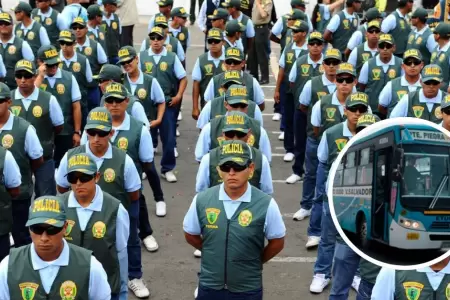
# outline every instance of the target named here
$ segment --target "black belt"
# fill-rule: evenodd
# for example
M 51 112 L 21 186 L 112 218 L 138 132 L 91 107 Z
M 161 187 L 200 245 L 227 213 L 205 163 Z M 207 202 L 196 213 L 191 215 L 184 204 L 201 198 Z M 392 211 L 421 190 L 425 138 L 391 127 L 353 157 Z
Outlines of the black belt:
M 267 24 L 255 25 L 254 24 L 255 28 L 263 28 L 267 26 L 268 26 L 269 23 L 265 23 Z

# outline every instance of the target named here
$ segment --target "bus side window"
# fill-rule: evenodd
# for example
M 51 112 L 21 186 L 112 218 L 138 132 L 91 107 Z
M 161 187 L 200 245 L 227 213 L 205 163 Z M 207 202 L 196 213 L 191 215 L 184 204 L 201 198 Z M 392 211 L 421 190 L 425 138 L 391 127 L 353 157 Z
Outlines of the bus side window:
M 360 161 L 359 165 L 357 169 L 357 185 L 371 185 L 372 183 L 373 171 L 373 157 L 372 152 L 370 148 L 367 148 L 360 151 Z
M 356 181 L 356 173 L 357 169 L 356 165 L 356 161 L 357 155 L 356 157 L 356 152 L 350 152 L 352 153 L 347 153 L 347 157 L 343 174 L 343 184 L 344 186 L 348 186 L 355 185 Z
M 344 156 L 340 163 L 338 167 L 335 175 L 334 180 L 333 186 L 336 187 L 342 186 L 343 172 L 344 166 L 345 156 Z

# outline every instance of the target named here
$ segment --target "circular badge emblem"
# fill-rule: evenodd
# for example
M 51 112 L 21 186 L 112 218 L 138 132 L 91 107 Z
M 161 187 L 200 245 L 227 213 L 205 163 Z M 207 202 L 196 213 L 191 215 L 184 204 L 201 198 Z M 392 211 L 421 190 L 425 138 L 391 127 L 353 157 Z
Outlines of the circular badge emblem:
M 172 45 L 168 44 L 166 45 L 165 46 L 168 52 L 172 52 L 173 48 L 172 49 Z
M 95 35 L 91 34 L 90 36 L 89 34 L 89 38 L 92 40 L 95 40 Z
M 93 225 L 92 232 L 94 237 L 98 239 L 102 238 L 105 236 L 106 232 L 106 226 L 104 222 L 98 221 Z
M 19 37 L 21 37 L 23 33 L 22 30 L 17 30 L 16 32 L 16 36 Z
M 255 143 L 255 138 L 253 134 L 249 134 L 251 135 L 248 137 L 247 143 L 249 146 L 253 146 Z
M 12 135 L 8 134 L 7 133 L 4 137 L 3 135 L 2 142 L 2 146 L 7 149 L 11 147 L 13 145 L 14 141 L 14 139 Z
M 321 64 L 319 68 L 319 72 L 323 74 L 324 72 L 324 66 Z
M 63 68 L 63 64 L 61 61 L 58 66 L 58 68 L 62 69 Z
M 287 37 L 286 40 L 286 44 L 289 44 L 291 40 L 291 37 Z
M 112 22 L 112 27 L 115 31 L 118 27 L 118 26 L 116 22 Z
M 143 88 L 142 88 L 138 90 L 137 94 L 139 99 L 143 100 L 145 99 L 147 95 L 147 91 Z
M 392 79 L 394 79 L 396 76 L 396 71 L 392 69 L 388 71 L 388 77 Z
M 52 19 L 50 18 L 46 18 L 45 20 L 45 24 L 48 26 L 52 25 Z
M 123 137 L 122 137 L 118 140 L 117 144 L 118 148 L 126 151 L 128 147 L 128 142 L 127 138 Z
M 75 62 L 72 67 L 73 71 L 77 73 L 80 72 L 81 68 L 81 67 L 80 63 L 76 62 Z
M 84 50 L 84 54 L 88 56 L 90 56 L 92 53 L 92 48 L 90 47 L 86 47 Z
M 100 40 L 104 40 L 105 37 L 103 32 L 100 32 L 98 33 L 99 37 Z
M 27 34 L 27 38 L 28 40 L 32 40 L 36 37 L 35 36 L 34 32 L 32 32 L 31 31 Z
M 40 106 L 36 105 L 37 106 L 33 107 L 32 112 L 33 116 L 37 118 L 41 117 L 42 115 L 42 108 Z
M 77 289 L 76 284 L 72 281 L 66 281 L 61 285 L 60 289 L 60 293 L 61 299 L 70 300 L 74 300 L 76 297 L 77 293 Z
M 180 41 L 184 41 L 185 40 L 185 36 L 184 33 L 180 33 L 178 36 L 178 38 Z
M 243 210 L 239 215 L 238 220 L 239 224 L 243 227 L 247 227 L 252 221 L 252 213 L 248 210 Z
M 161 62 L 160 66 L 160 70 L 162 71 L 166 71 L 168 66 L 166 62 Z
M 58 84 L 56 88 L 58 94 L 64 94 L 65 90 L 65 88 L 63 84 Z
M 445 54 L 441 54 L 439 58 L 439 61 L 443 62 L 445 59 Z
M 115 177 L 115 171 L 113 169 L 109 168 L 105 170 L 104 175 L 104 181 L 108 183 L 110 183 L 114 181 Z
M 39 22 L 41 21 L 41 18 L 39 16 L 35 16 L 33 19 L 34 21 Z
M 437 106 L 439 107 L 436 107 L 435 112 L 435 117 L 439 119 L 443 119 L 442 118 L 441 106 Z
M 11 45 L 8 49 L 8 53 L 11 55 L 15 54 L 16 52 L 16 47 L 13 45 Z
M 226 67 L 225 64 L 222 64 L 221 67 L 222 71 L 226 72 L 224 71 L 226 71 Z

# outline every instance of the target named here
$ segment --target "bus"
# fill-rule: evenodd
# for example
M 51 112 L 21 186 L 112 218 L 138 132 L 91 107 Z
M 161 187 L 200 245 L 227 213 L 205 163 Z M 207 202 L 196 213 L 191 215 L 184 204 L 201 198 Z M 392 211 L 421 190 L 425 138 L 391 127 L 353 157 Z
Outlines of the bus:
M 374 241 L 400 249 L 444 249 L 450 247 L 450 190 L 449 175 L 450 139 L 440 131 L 430 126 L 422 125 L 395 125 L 384 128 L 360 138 L 352 144 L 339 163 L 333 182 L 333 203 L 337 219 L 342 229 L 356 235 L 359 246 L 365 249 Z

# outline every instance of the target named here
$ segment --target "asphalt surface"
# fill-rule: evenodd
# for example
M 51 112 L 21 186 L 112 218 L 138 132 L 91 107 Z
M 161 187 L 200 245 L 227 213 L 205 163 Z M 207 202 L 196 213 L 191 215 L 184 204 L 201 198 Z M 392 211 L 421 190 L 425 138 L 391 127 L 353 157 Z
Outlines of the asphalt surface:
M 195 181 L 198 165 L 194 157 L 194 149 L 199 132 L 194 121 L 191 116 L 192 102 L 192 87 L 191 74 L 196 58 L 203 53 L 203 35 L 197 27 L 191 26 L 191 46 L 187 54 L 187 69 L 189 84 L 184 96 L 182 109 L 183 119 L 179 124 L 179 128 L 181 135 L 178 139 L 178 148 L 179 156 L 177 160 L 176 175 L 179 181 L 175 183 L 169 183 L 161 179 L 167 205 L 167 215 L 163 218 L 156 217 L 152 191 L 147 181 L 143 185 L 149 211 L 150 220 L 154 230 L 154 236 L 159 244 L 159 250 L 153 254 L 142 248 L 143 277 L 147 282 L 151 292 L 151 299 L 193 299 L 193 293 L 197 285 L 197 272 L 199 271 L 200 259 L 193 257 L 194 249 L 185 242 L 182 226 L 184 216 L 195 194 Z M 283 161 L 284 152 L 282 141 L 278 140 L 280 122 L 272 122 L 275 79 L 272 75 L 269 84 L 263 87 L 267 99 L 272 100 L 266 103 L 266 108 L 264 112 L 264 126 L 270 137 L 273 155 L 272 162 L 272 175 L 274 182 L 274 197 L 278 203 L 286 225 L 287 233 L 284 250 L 275 258 L 264 266 L 264 300 L 312 299 L 323 300 L 328 299 L 329 288 L 319 295 L 310 295 L 309 288 L 312 278 L 313 266 L 316 256 L 316 251 L 307 251 L 305 247 L 308 221 L 294 222 L 291 217 L 299 208 L 299 204 L 302 192 L 302 184 L 287 185 L 284 181 L 292 173 L 291 164 Z M 147 33 L 147 24 L 135 26 L 134 39 L 135 43 L 141 43 Z M 159 152 L 155 157 L 156 165 L 159 173 L 161 156 Z M 272 55 L 279 56 L 279 47 L 275 46 Z M 349 299 L 356 299 L 353 291 Z M 130 290 L 130 299 L 136 299 Z

